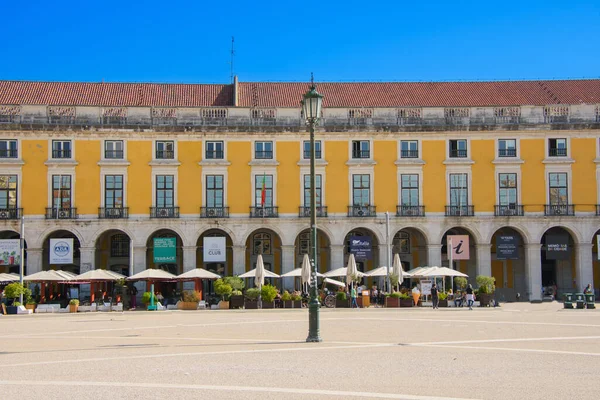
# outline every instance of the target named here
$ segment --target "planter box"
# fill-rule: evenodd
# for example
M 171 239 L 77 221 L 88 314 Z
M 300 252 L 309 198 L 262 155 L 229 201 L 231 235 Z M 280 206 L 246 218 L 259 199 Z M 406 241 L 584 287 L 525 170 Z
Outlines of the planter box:
M 493 294 L 478 294 L 476 297 L 476 298 L 480 303 L 480 307 L 485 307 L 489 306 L 489 304 L 493 297 Z
M 26 309 L 32 310 L 34 312 L 37 306 L 36 304 L 27 304 L 25 305 Z
M 244 303 L 244 308 L 247 309 L 258 309 L 258 301 L 256 300 L 245 300 Z
M 243 295 L 240 295 L 236 296 L 231 296 L 230 299 L 230 309 L 240 309 L 244 307 L 244 299 Z
M 444 300 L 439 300 L 438 305 L 440 307 L 442 307 L 447 308 L 448 306 L 448 300 L 446 299 Z
M 386 297 L 385 306 L 389 308 L 395 308 L 400 307 L 400 299 L 398 298 L 390 297 Z
M 407 299 L 399 299 L 400 301 L 400 307 L 413 307 L 414 305 L 414 300 L 411 298 Z
M 77 305 L 69 305 L 69 312 L 72 313 L 77 313 L 78 309 L 79 306 Z
M 286 300 L 282 302 L 283 304 L 283 308 L 294 308 L 294 302 L 291 300 Z
M 181 301 L 179 302 L 178 303 L 178 308 L 182 310 L 197 310 L 198 306 L 198 303 L 196 302 L 185 302 Z
M 292 300 L 293 304 L 293 308 L 302 308 L 302 300 Z
M 230 303 L 229 301 L 225 301 L 221 300 L 218 304 L 219 305 L 219 309 L 229 309 L 230 305 Z
M 16 306 L 7 306 L 6 308 L 7 314 L 12 315 L 17 315 L 18 313 L 18 307 Z
M 350 300 L 340 300 L 336 298 L 336 308 L 349 308 L 350 306 Z
M 262 301 L 262 309 L 274 309 L 275 307 L 275 303 L 274 301 L 270 302 Z

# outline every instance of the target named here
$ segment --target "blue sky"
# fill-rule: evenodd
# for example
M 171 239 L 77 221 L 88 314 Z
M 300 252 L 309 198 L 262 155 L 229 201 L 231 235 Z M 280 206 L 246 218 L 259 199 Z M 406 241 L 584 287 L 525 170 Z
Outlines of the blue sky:
M 246 2 L 162 1 L 38 1 L 0 0 L 0 36 L 5 42 L 0 60 L 0 79 L 80 81 L 226 83 L 230 81 L 230 58 L 231 36 L 235 37 L 235 72 L 241 81 L 307 81 L 312 70 L 317 81 L 406 81 L 538 79 L 600 77 L 600 1 L 445 2 L 363 1 Z

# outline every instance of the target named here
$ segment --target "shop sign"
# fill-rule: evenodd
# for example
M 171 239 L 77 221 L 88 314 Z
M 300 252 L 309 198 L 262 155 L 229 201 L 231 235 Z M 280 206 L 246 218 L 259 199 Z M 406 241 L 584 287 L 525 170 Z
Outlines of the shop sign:
M 226 262 L 226 237 L 204 237 L 203 242 L 203 260 L 205 263 L 210 262 Z
M 431 290 L 433 282 L 432 280 L 421 280 L 420 283 L 420 287 L 421 295 L 431 295 Z
M 176 238 L 153 238 L 153 263 L 176 263 Z
M 469 260 L 470 257 L 469 252 L 469 235 L 448 235 L 447 238 L 447 244 L 448 249 L 451 249 L 451 261 L 460 260 Z
M 73 238 L 66 238 L 64 239 L 50 239 L 49 264 L 53 265 L 62 264 L 73 264 Z
M 496 259 L 501 260 L 507 260 L 518 259 L 518 255 L 519 237 L 516 235 L 496 235 Z
M 365 236 L 351 236 L 350 241 L 349 252 L 354 254 L 356 260 L 359 261 L 369 260 L 372 259 L 372 252 L 371 237 Z
M 570 250 L 568 245 L 569 239 L 568 235 L 546 235 L 546 260 L 566 260 L 570 259 Z
M 7 239 L 5 240 L 0 240 L 0 265 L 20 265 L 20 239 Z

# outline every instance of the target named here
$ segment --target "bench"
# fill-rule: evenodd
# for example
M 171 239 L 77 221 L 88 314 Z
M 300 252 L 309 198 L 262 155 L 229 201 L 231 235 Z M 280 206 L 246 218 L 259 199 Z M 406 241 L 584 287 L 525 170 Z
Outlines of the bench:
M 56 313 L 60 312 L 61 309 L 59 304 L 38 304 L 38 305 L 35 310 L 35 313 Z

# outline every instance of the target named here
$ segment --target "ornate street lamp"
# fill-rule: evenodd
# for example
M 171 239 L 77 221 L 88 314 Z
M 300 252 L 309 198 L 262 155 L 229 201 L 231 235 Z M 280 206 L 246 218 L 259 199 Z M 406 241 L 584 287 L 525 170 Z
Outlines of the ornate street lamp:
M 317 237 L 316 214 L 315 162 L 314 126 L 318 121 L 321 111 L 323 96 L 316 91 L 313 78 L 311 73 L 311 86 L 309 91 L 303 96 L 302 105 L 303 114 L 310 131 L 310 225 L 311 229 L 310 240 L 311 273 L 310 286 L 309 315 L 309 333 L 306 342 L 321 342 L 320 331 L 319 314 L 320 304 L 317 289 Z

